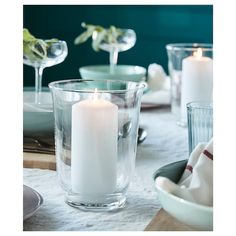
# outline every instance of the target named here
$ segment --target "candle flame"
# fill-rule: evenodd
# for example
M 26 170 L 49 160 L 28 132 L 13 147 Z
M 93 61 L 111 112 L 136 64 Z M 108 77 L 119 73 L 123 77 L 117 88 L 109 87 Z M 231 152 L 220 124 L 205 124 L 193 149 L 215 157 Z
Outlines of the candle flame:
M 201 58 L 202 56 L 202 49 L 200 48 L 198 48 L 197 51 L 193 52 L 193 56 L 197 58 Z
M 98 89 L 96 87 L 94 93 L 93 99 L 94 97 L 94 100 L 98 100 Z

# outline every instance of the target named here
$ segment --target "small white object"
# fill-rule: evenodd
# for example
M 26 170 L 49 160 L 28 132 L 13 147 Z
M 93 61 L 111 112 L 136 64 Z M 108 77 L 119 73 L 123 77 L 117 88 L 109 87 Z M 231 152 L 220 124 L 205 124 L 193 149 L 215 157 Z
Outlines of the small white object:
M 168 87 L 169 86 L 165 85 L 167 76 L 162 66 L 155 63 L 151 64 L 150 64 L 148 68 L 148 79 L 147 84 L 148 82 L 148 87 L 151 91 L 155 91 L 163 89 L 164 87 Z
M 197 101 L 212 101 L 213 79 L 213 60 L 208 57 L 202 56 L 202 50 L 200 47 L 197 52 L 192 56 L 183 59 L 182 64 L 182 74 L 181 97 L 181 119 L 185 124 L 187 121 L 187 111 L 186 104 L 190 102 Z
M 118 109 L 117 105 L 103 99 L 99 99 L 97 94 L 95 94 L 93 99 L 89 99 L 78 102 L 72 106 L 72 138 L 71 171 L 71 177 L 72 191 L 83 195 L 87 194 L 90 195 L 89 201 L 96 202 L 96 198 L 92 199 L 91 195 L 98 194 L 110 194 L 116 189 L 117 169 L 117 149 L 118 127 Z

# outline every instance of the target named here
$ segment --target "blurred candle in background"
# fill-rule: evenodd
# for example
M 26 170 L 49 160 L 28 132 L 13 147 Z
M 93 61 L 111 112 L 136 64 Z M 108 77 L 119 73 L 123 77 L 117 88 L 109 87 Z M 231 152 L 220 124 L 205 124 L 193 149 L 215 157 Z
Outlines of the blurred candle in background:
M 202 49 L 198 48 L 196 52 L 194 52 L 192 56 L 183 59 L 182 64 L 182 74 L 181 97 L 181 123 L 187 124 L 187 111 L 186 104 L 190 102 L 197 101 L 212 101 L 213 79 L 213 61 L 210 57 L 202 56 Z

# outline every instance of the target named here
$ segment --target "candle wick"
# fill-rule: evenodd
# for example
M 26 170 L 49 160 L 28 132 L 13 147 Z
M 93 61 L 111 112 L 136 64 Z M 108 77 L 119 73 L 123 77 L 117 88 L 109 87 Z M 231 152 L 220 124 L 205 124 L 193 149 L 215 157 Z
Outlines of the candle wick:
M 193 52 L 193 56 L 199 59 L 202 57 L 202 49 L 200 48 L 198 48 L 197 51 Z

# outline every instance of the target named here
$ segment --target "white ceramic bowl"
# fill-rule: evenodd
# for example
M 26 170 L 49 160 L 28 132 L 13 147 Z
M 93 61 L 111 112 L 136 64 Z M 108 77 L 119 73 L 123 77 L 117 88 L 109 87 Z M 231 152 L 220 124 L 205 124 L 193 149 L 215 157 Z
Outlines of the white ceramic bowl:
M 82 78 L 83 79 L 92 79 L 117 80 L 132 81 L 136 82 L 145 81 L 146 74 L 146 70 L 144 67 L 131 65 L 118 65 L 114 68 L 114 72 L 112 73 L 111 73 L 109 65 L 92 65 L 90 66 L 85 66 L 80 68 L 79 71 Z
M 213 230 L 213 207 L 210 207 L 190 202 L 176 196 L 165 191 L 155 184 L 156 190 L 161 204 L 165 211 L 182 222 L 192 227 L 197 230 L 202 230 L 209 231 Z M 185 161 L 176 162 L 172 163 L 161 168 L 154 174 L 154 181 L 159 176 L 163 176 L 168 178 L 177 183 L 185 167 L 187 162 Z

